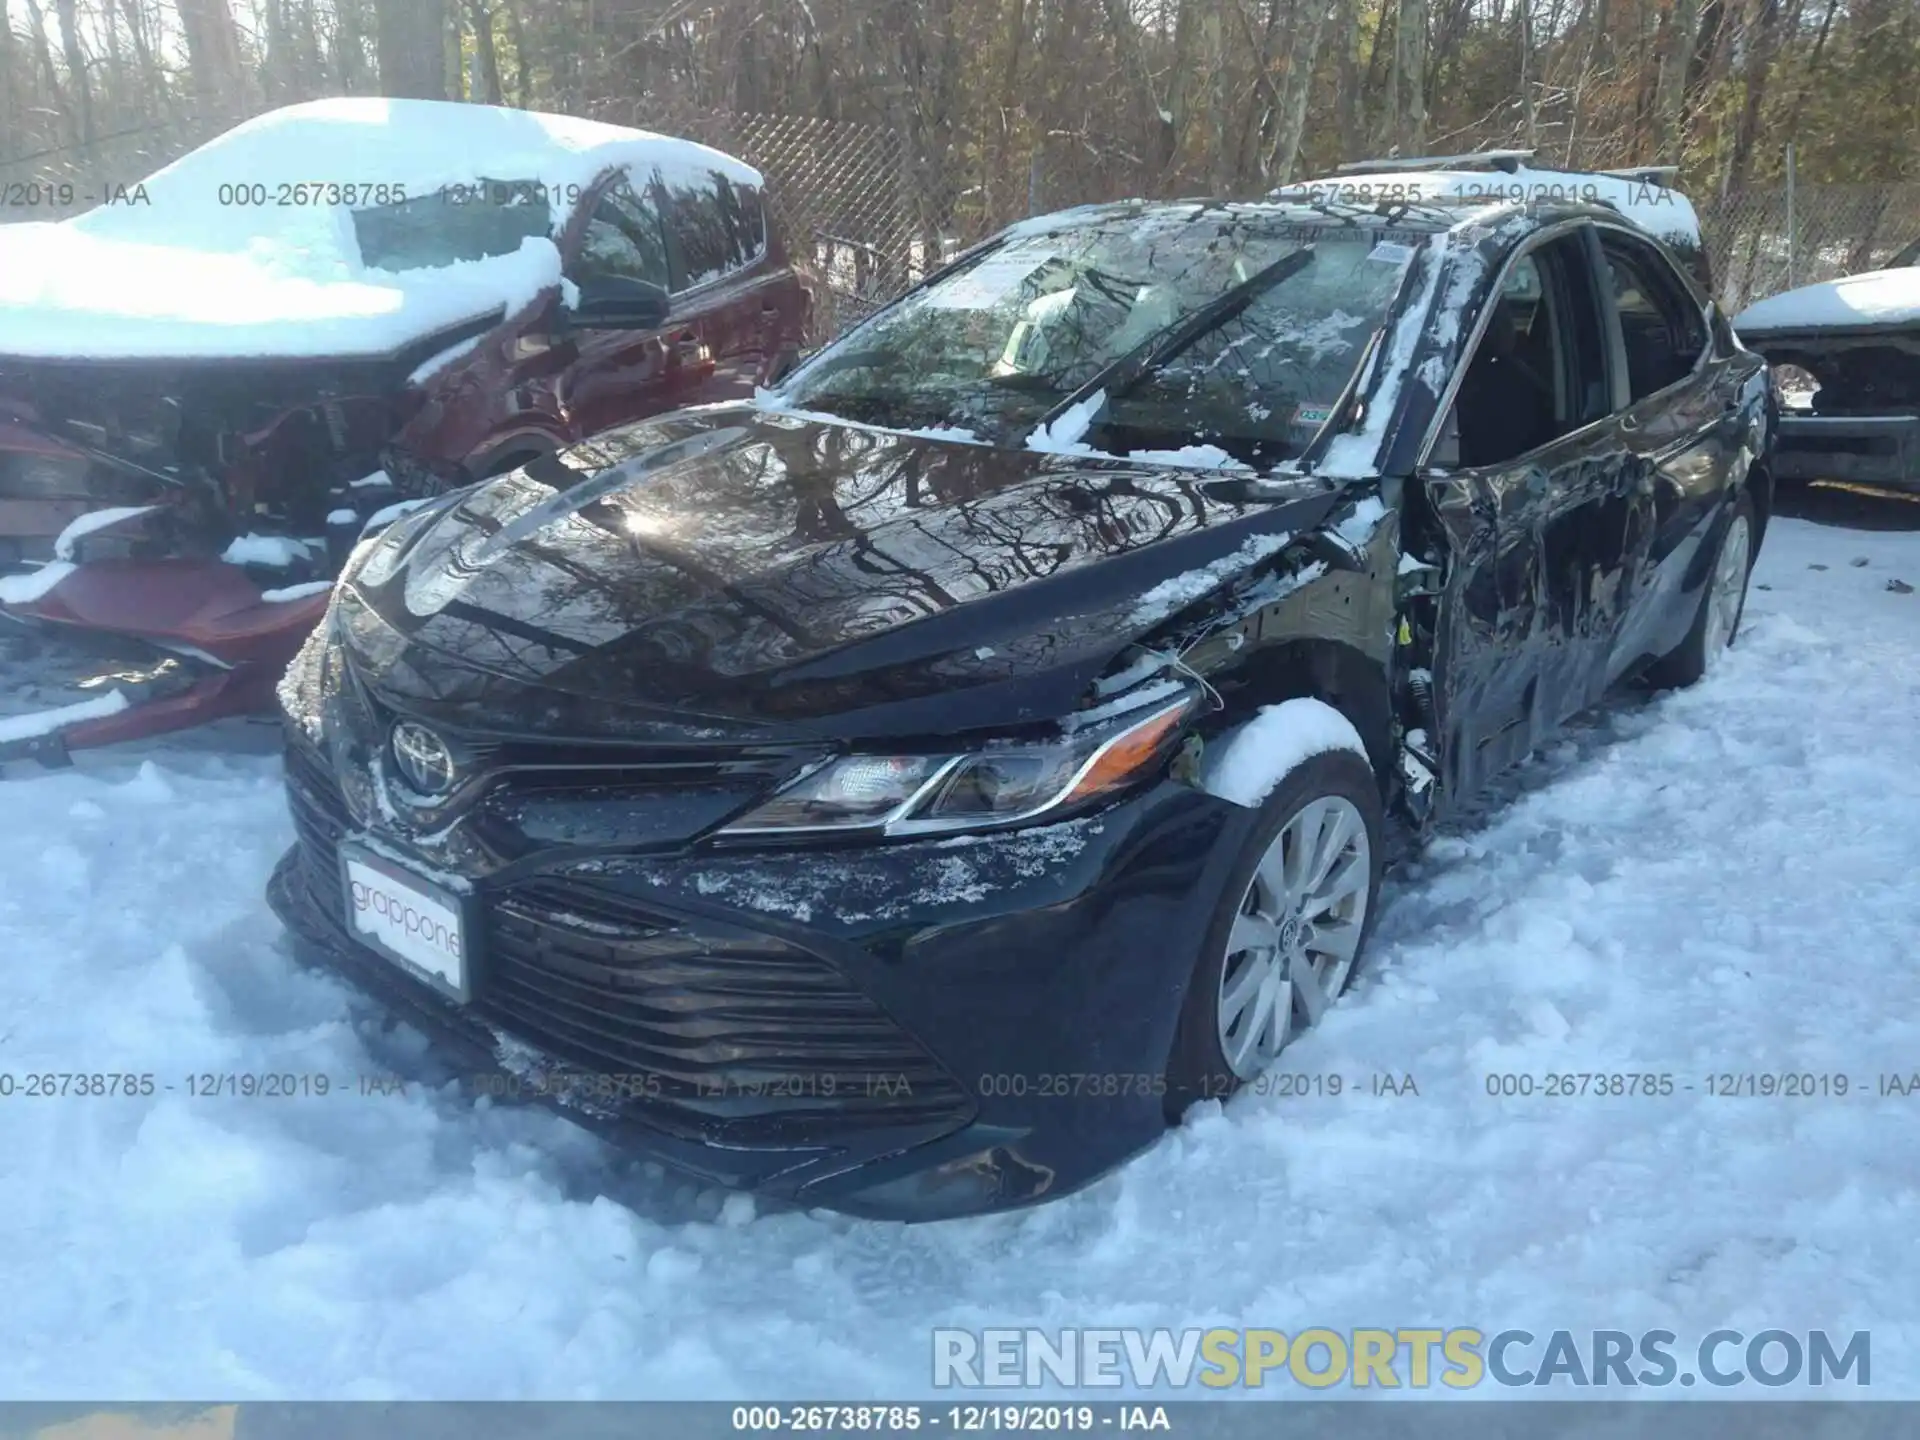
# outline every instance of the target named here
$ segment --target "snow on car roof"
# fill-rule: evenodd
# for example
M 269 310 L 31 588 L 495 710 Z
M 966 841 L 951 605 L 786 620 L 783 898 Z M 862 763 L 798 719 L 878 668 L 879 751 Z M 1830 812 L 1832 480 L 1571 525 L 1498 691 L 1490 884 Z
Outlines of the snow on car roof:
M 616 166 L 661 171 L 669 180 L 718 171 L 741 183 L 762 184 L 759 172 L 724 153 L 692 142 L 579 118 L 455 102 L 353 98 L 301 103 L 252 118 L 152 175 L 130 203 L 106 204 L 65 222 L 0 225 L 0 354 L 49 358 L 345 357 L 383 355 L 501 308 L 517 309 L 560 280 L 560 255 L 551 237 L 588 185 Z M 379 271 L 363 264 L 351 212 L 398 199 L 444 198 L 451 211 L 483 181 L 526 183 L 549 198 L 550 234 L 525 238 L 516 252 L 428 268 Z
M 1801 287 L 1759 301 L 1734 317 L 1735 331 L 1750 334 L 1820 329 L 1876 327 L 1920 323 L 1920 269 L 1908 267 L 1868 272 Z
M 1652 180 L 1597 172 L 1538 169 L 1520 163 L 1512 170 L 1466 169 L 1384 170 L 1337 174 L 1290 184 L 1273 192 L 1276 199 L 1351 199 L 1363 204 L 1384 201 L 1480 201 L 1489 205 L 1540 200 L 1607 204 L 1644 229 L 1662 239 L 1696 247 L 1701 243 L 1698 217 L 1689 199 L 1678 191 Z

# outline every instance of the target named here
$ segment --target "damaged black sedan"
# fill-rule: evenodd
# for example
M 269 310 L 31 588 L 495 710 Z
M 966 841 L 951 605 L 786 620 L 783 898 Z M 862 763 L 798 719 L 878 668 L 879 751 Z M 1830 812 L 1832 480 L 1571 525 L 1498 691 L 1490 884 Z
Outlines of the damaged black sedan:
M 1076 1189 L 1141 1148 L 1194 1101 L 1228 1096 L 1264 1069 L 1343 992 L 1362 960 L 1392 836 L 1434 823 L 1623 676 L 1695 680 L 1733 639 L 1768 506 L 1768 376 L 1664 246 L 1606 206 L 1498 201 L 1407 206 L 1122 204 L 1026 222 L 958 260 L 803 365 L 777 393 L 632 426 L 428 505 L 362 545 L 282 688 L 297 843 L 275 871 L 271 899 L 306 951 L 377 992 L 496 1089 L 544 1096 L 650 1156 L 712 1181 L 858 1214 L 926 1219 L 1018 1206 Z

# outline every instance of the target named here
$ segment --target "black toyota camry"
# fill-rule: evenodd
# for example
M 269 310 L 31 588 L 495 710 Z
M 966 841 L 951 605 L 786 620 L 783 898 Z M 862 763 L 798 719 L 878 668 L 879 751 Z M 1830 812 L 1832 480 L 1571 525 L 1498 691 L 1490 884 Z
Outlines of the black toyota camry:
M 1663 245 L 1607 207 L 1496 200 L 1424 205 L 1127 203 L 1026 222 L 964 256 L 803 364 L 774 394 L 632 426 L 428 504 L 362 544 L 282 688 L 296 844 L 274 874 L 271 899 L 306 951 L 376 992 L 493 1091 L 546 1097 L 632 1148 L 712 1181 L 858 1214 L 926 1219 L 1018 1206 L 1077 1188 L 1149 1142 L 1195 1100 L 1225 1097 L 1264 1069 L 1342 993 L 1362 960 L 1390 841 L 1435 823 L 1618 679 L 1696 680 L 1733 639 L 1769 504 L 1767 374 Z

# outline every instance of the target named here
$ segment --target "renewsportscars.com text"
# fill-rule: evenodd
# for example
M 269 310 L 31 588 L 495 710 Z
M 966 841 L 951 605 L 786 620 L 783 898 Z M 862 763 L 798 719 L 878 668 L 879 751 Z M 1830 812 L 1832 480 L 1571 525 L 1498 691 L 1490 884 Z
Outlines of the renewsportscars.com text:
M 1290 1333 L 1272 1329 L 938 1329 L 933 1332 L 933 1385 L 942 1389 L 1126 1387 L 1132 1389 L 1307 1387 L 1472 1389 L 1490 1383 L 1507 1387 L 1632 1388 L 1647 1387 L 1867 1387 L 1871 1379 L 1870 1332 L 1716 1330 L 1685 1343 L 1672 1331 L 1486 1331 L 1470 1327 L 1352 1328 L 1313 1327 Z

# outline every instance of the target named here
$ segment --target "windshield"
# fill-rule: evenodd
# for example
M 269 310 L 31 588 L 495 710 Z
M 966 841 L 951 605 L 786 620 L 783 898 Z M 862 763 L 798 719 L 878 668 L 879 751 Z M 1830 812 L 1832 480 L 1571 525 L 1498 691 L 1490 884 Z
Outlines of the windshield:
M 792 378 L 780 396 L 786 404 L 886 426 L 958 426 L 993 442 L 1018 445 L 1061 402 L 1200 310 L 1288 259 L 1261 288 L 1163 361 L 1109 394 L 1090 441 L 1113 453 L 1201 443 L 1263 465 L 1299 454 L 1331 413 L 1396 295 L 1420 237 L 1332 225 L 1289 225 L 1270 215 L 1176 212 L 1144 218 L 1126 217 L 1048 234 L 1016 235 L 952 271 L 830 346 Z
M 437 267 L 516 253 L 525 239 L 551 235 L 554 210 L 542 188 L 528 183 L 484 180 L 467 187 L 449 187 L 397 203 L 353 210 L 351 214 L 363 265 L 388 272 Z

